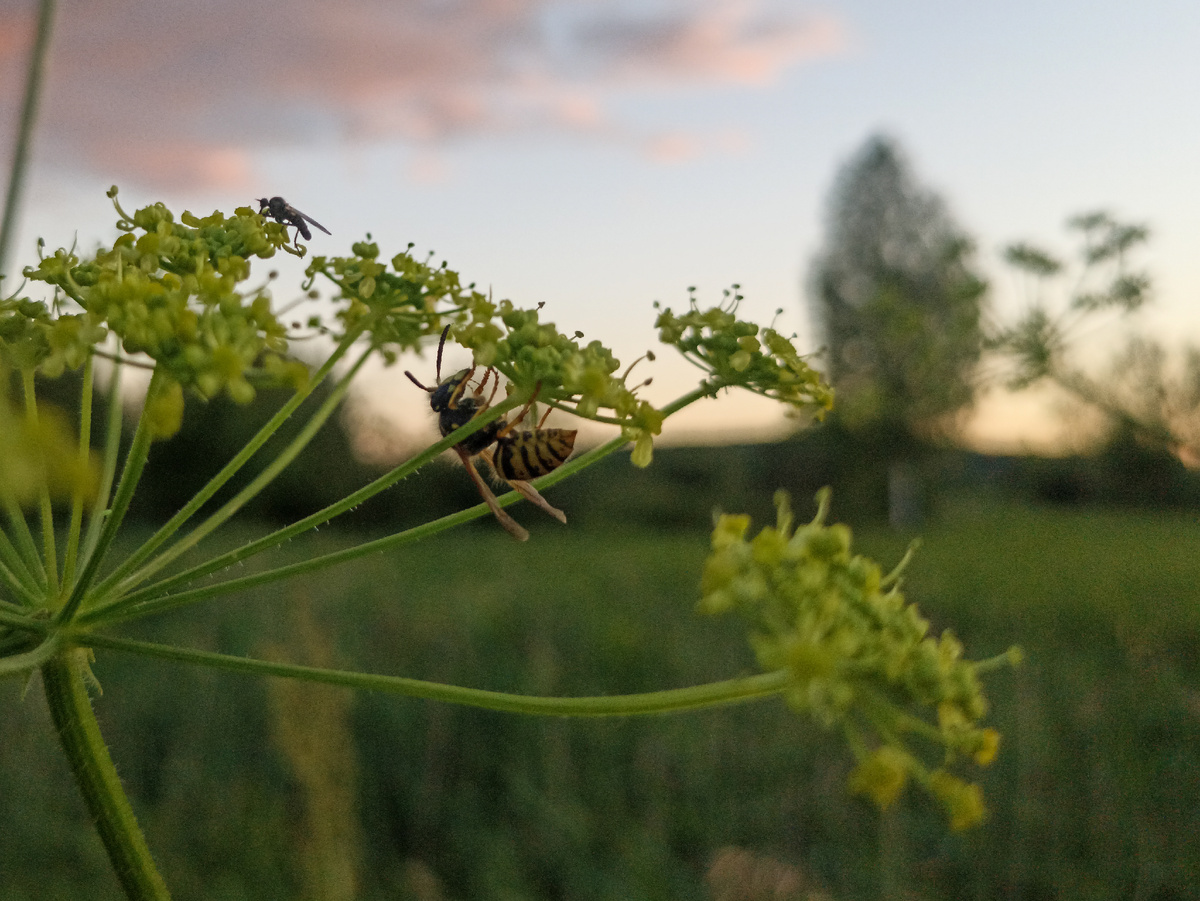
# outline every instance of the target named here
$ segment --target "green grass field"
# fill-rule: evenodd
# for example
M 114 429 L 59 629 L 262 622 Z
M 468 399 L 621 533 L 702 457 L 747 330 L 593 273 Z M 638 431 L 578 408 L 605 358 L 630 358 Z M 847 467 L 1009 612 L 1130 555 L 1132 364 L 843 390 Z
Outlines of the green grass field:
M 937 628 L 953 626 L 975 658 L 1021 644 L 1027 663 L 991 678 L 992 722 L 1005 734 L 1000 758 L 983 778 L 992 814 L 980 831 L 950 836 L 930 803 L 913 796 L 884 816 L 843 790 L 851 760 L 839 742 L 774 701 L 670 717 L 616 721 L 536 720 L 198 670 L 109 652 L 94 667 L 106 691 L 96 708 L 156 854 L 177 899 L 693 899 L 714 897 L 705 875 L 739 865 L 786 878 L 834 898 L 1188 898 L 1200 879 L 1200 531 L 1195 517 L 1030 509 L 963 501 L 927 530 L 905 586 Z M 539 694 L 622 693 L 682 685 L 749 672 L 753 663 L 737 622 L 699 619 L 693 612 L 707 536 L 623 528 L 574 530 L 519 512 L 535 533 L 523 546 L 496 530 L 477 529 L 289 584 L 284 592 L 253 594 L 146 623 L 145 636 L 201 647 Z M 0 688 L 0 898 L 117 898 L 117 888 L 56 750 L 38 698 L 9 681 Z M 890 566 L 908 538 L 880 532 L 856 535 L 857 548 Z M 306 555 L 304 542 L 294 542 L 280 556 Z

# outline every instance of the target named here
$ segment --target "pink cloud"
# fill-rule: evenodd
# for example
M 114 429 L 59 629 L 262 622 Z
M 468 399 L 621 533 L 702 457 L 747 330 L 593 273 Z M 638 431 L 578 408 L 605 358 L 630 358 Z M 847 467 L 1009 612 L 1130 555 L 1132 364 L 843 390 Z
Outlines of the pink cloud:
M 703 148 L 701 140 L 696 136 L 686 133 L 672 133 L 655 136 L 646 143 L 646 153 L 650 158 L 660 162 L 673 163 L 684 161 L 697 156 L 701 153 Z
M 766 0 L 660 0 L 640 6 L 592 0 L 345 0 L 333 5 L 319 0 L 207 0 L 202 4 L 172 0 L 82 0 L 59 9 L 39 132 L 39 152 L 58 165 L 91 168 L 112 177 L 156 185 L 231 186 L 249 178 L 252 152 L 315 140 L 404 140 L 431 148 L 450 138 L 532 130 L 572 132 L 654 148 L 662 158 L 679 158 L 687 141 L 680 135 L 639 135 L 607 112 L 608 100 L 637 93 L 730 84 L 755 87 L 771 83 L 796 66 L 840 51 L 845 43 L 839 22 L 827 15 L 800 16 Z M 28 4 L 14 0 L 0 2 L 0 147 L 9 142 L 32 32 Z

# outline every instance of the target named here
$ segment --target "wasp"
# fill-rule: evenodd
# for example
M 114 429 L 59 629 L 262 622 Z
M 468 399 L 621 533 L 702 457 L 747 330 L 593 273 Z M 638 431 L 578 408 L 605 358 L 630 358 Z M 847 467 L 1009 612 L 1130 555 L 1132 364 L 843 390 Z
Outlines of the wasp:
M 260 207 L 260 214 L 267 214 L 277 222 L 287 225 L 295 226 L 299 235 L 303 236 L 307 240 L 311 240 L 312 236 L 308 223 L 327 234 L 331 234 L 325 227 L 286 202 L 282 197 L 277 196 L 270 198 L 261 198 L 256 201 Z
M 565 524 L 567 518 L 563 512 L 549 504 L 528 480 L 550 473 L 567 460 L 573 450 L 577 430 L 541 428 L 545 418 L 533 429 L 517 430 L 536 399 L 536 393 L 511 422 L 501 417 L 470 435 L 454 447 L 483 499 L 495 517 L 507 531 L 519 540 L 528 540 L 528 532 L 513 520 L 499 505 L 493 493 L 476 469 L 473 458 L 480 455 L 489 463 L 497 476 L 542 510 Z M 492 397 L 499 386 L 499 377 L 488 367 L 478 386 L 479 395 L 468 397 L 467 392 L 476 367 L 462 370 L 442 380 L 441 374 L 442 354 L 450 326 L 441 335 L 437 357 L 437 386 L 424 386 L 410 371 L 404 373 L 413 383 L 430 394 L 430 406 L 438 416 L 439 431 L 445 438 L 488 409 L 490 398 L 486 401 L 481 397 L 489 378 L 495 376 Z

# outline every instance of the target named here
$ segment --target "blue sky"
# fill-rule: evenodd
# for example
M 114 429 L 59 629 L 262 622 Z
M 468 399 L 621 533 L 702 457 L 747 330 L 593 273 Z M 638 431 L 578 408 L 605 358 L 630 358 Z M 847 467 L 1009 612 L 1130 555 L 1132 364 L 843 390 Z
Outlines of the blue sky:
M 996 251 L 1007 241 L 1027 237 L 1065 251 L 1064 219 L 1097 206 L 1151 226 L 1154 237 L 1144 257 L 1156 279 L 1158 301 L 1149 323 L 1172 338 L 1195 339 L 1200 131 L 1193 99 L 1200 77 L 1200 6 L 1181 2 L 834 2 L 814 4 L 767 0 L 468 0 L 212 3 L 62 0 L 18 252 L 26 263 L 39 234 L 52 245 L 110 239 L 112 218 L 103 191 L 115 181 L 127 206 L 157 200 L 203 213 L 279 193 L 334 231 L 313 242 L 315 252 L 337 253 L 369 230 L 386 250 L 414 242 L 505 298 L 546 305 L 546 317 L 609 343 L 630 360 L 654 344 L 652 300 L 682 306 L 690 284 L 712 303 L 732 281 L 742 284 L 747 315 L 765 322 L 783 307 L 782 325 L 815 350 L 801 289 L 808 264 L 820 246 L 826 196 L 838 167 L 875 131 L 898 138 L 923 181 L 943 194 L 960 223 L 977 238 L 1001 316 L 1020 307 Z M 769 406 L 731 398 L 698 409 L 672 430 L 676 439 L 734 440 L 779 430 L 779 414 Z M 0 0 L 0 146 L 9 146 L 34 3 Z M 421 396 L 396 372 L 371 374 L 372 397 L 403 440 L 424 441 L 431 430 Z M 1026 400 L 984 404 L 977 433 L 1008 447 L 1046 437 L 1055 414 L 1035 416 Z M 680 391 L 691 371 L 661 355 L 654 372 L 659 400 Z

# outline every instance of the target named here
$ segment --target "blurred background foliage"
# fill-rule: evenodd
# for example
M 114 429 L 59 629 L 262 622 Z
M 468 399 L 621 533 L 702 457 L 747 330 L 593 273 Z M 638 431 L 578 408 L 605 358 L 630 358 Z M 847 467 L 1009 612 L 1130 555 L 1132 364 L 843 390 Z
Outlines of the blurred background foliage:
M 948 497 L 907 578 L 907 593 L 940 628 L 950 625 L 980 657 L 1020 643 L 1028 663 L 988 680 L 994 723 L 1005 735 L 1000 759 L 983 777 L 992 817 L 978 832 L 947 836 L 940 813 L 913 792 L 885 816 L 843 790 L 850 760 L 838 741 L 773 701 L 670 717 L 607 721 L 542 720 L 261 680 L 105 653 L 94 667 L 107 692 L 95 702 L 125 780 L 178 899 L 407 898 L 601 899 L 718 897 L 719 875 L 747 855 L 795 889 L 782 897 L 1054 898 L 1189 898 L 1200 859 L 1200 720 L 1200 604 L 1200 539 L 1191 514 L 1026 505 L 971 493 Z M 614 520 L 563 530 L 550 522 L 523 546 L 492 529 L 464 533 L 303 580 L 283 593 L 255 593 L 143 624 L 144 637 L 227 651 L 335 664 L 520 692 L 555 694 L 623 693 L 704 681 L 754 669 L 738 631 L 692 614 L 707 537 L 702 529 L 665 529 Z M 119 893 L 37 703 L 10 681 L 3 684 L 7 766 L 0 770 L 0 831 L 21 839 L 0 844 L 6 898 L 117 898 Z M 890 529 L 867 527 L 856 536 L 866 554 L 895 560 L 907 540 Z M 323 550 L 346 541 L 323 529 Z M 306 553 L 295 543 L 278 552 L 284 557 Z

